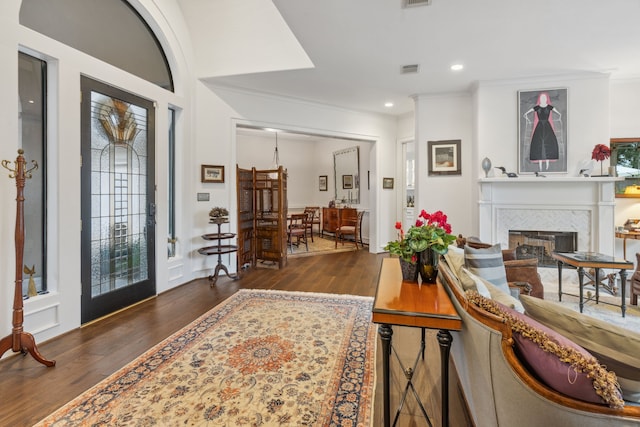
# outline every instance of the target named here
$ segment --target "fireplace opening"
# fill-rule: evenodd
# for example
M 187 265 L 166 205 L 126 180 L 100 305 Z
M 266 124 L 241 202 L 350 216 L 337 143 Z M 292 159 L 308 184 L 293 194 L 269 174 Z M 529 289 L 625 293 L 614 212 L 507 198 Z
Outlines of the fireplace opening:
M 550 256 L 554 252 L 573 252 L 577 250 L 577 245 L 578 237 L 577 232 L 555 231 L 529 230 L 509 230 L 509 249 L 515 248 L 517 259 L 537 258 L 539 267 L 555 267 L 558 263 Z

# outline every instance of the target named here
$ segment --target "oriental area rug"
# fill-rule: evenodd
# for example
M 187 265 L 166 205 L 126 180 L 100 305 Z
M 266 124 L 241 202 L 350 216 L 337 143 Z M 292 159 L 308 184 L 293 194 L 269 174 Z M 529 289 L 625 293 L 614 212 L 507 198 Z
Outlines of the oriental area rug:
M 37 426 L 68 426 L 123 425 L 152 426 L 369 426 L 372 420 L 375 365 L 376 327 L 370 322 L 373 299 L 368 297 L 311 293 L 255 290 L 240 290 L 234 295 L 38 423 Z

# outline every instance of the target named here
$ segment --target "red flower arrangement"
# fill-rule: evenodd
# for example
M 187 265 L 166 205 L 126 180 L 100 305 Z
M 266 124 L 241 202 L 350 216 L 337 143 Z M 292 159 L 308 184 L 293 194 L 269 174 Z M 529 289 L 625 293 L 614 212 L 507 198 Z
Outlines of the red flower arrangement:
M 603 166 L 602 162 L 610 157 L 611 153 L 610 148 L 607 146 L 603 144 L 597 144 L 594 148 L 592 152 L 592 159 L 600 162 L 601 168 L 601 176 L 603 173 L 603 169 L 602 171 Z
M 401 222 L 396 222 L 395 227 L 398 232 L 398 240 L 390 242 L 385 246 L 385 250 L 387 250 L 392 254 L 398 255 L 407 261 L 413 263 L 417 262 L 417 253 L 421 252 L 429 248 L 440 254 L 446 253 L 449 245 L 455 241 L 455 236 L 451 234 L 452 230 L 447 217 L 442 211 L 438 211 L 431 214 L 422 209 L 414 225 L 404 234 Z

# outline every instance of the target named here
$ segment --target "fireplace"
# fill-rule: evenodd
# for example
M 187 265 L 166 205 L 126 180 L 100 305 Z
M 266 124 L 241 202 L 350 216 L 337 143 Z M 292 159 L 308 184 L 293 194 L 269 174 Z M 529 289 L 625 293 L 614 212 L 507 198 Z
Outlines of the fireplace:
M 503 248 L 509 247 L 509 230 L 555 230 L 577 232 L 577 251 L 591 251 L 609 254 L 615 254 L 614 218 L 615 202 L 614 182 L 621 178 L 611 177 L 590 177 L 548 176 L 544 178 L 522 175 L 515 179 L 503 178 L 480 178 L 479 209 L 479 225 L 478 236 L 481 241 L 501 244 Z M 538 268 L 542 280 L 557 280 L 557 267 Z
M 574 231 L 558 231 L 536 230 L 509 230 L 508 234 L 509 238 L 509 248 L 516 250 L 516 255 L 517 259 L 537 258 L 539 266 L 546 267 L 551 267 L 556 266 L 556 261 L 550 256 L 554 252 L 573 252 L 577 250 L 578 244 L 578 233 Z

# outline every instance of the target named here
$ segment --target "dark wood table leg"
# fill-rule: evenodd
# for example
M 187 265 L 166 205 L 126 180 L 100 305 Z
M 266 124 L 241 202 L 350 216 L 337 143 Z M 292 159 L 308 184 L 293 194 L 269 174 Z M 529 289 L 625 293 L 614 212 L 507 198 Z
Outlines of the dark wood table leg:
M 559 300 L 561 303 L 562 299 L 562 274 L 563 264 L 562 260 L 557 262 L 558 270 L 558 294 Z
M 442 411 L 442 427 L 448 427 L 449 423 L 449 392 L 448 388 L 449 378 L 449 357 L 451 346 L 453 339 L 451 333 L 447 330 L 440 330 L 437 334 L 438 341 L 440 345 L 441 362 Z
M 214 270 L 214 273 L 208 277 L 210 283 L 210 287 L 213 287 L 217 281 L 221 270 L 230 278 L 235 280 L 235 279 L 239 278 L 239 274 L 230 274 L 227 268 L 222 261 L 221 255 L 219 253 L 217 264 Z
M 627 274 L 625 269 L 621 269 L 619 275 L 620 273 L 621 283 L 621 305 L 622 317 L 625 317 L 626 309 L 626 278 Z
M 390 427 L 391 425 L 390 390 L 390 362 L 391 344 L 393 331 L 390 325 L 386 324 L 381 324 L 379 327 L 378 332 L 381 338 L 383 361 L 383 402 L 384 424 L 385 427 Z
M 580 313 L 584 312 L 583 311 L 584 303 L 583 299 L 584 287 L 583 289 L 584 283 L 584 277 L 585 273 L 583 267 L 578 267 L 578 271 L 577 269 L 579 280 L 579 303 Z
M 600 303 L 599 302 L 599 291 L 600 277 L 599 272 L 600 268 L 596 268 L 598 267 L 594 268 L 595 272 L 595 294 L 596 304 Z

